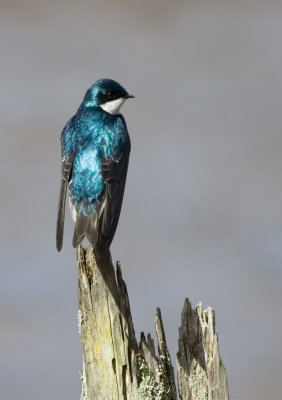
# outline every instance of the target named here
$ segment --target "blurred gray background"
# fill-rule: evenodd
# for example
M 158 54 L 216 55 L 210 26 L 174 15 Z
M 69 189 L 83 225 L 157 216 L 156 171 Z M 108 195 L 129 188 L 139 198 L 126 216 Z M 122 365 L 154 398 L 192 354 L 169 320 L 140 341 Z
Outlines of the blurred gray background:
M 132 150 L 126 191 L 120 222 L 112 248 L 113 259 L 121 261 L 129 292 L 136 333 L 154 331 L 154 313 L 157 306 L 161 306 L 171 355 L 175 358 L 180 314 L 185 296 L 195 305 L 200 301 L 215 308 L 220 349 L 228 374 L 231 399 L 279 399 L 282 392 L 281 306 L 282 302 L 282 111 L 282 2 L 273 0 L 216 1 L 148 1 L 0 0 L 1 56 L 1 158 L 1 268 L 0 291 L 0 398 L 7 400 L 78 400 L 80 395 L 81 352 L 77 324 L 77 276 L 75 253 L 71 246 L 73 226 L 68 209 L 63 251 L 59 255 L 55 249 L 55 225 L 60 175 L 60 133 L 65 123 L 76 111 L 87 88 L 99 78 L 108 77 L 118 80 L 136 99 L 127 103 L 123 109 L 131 136 Z

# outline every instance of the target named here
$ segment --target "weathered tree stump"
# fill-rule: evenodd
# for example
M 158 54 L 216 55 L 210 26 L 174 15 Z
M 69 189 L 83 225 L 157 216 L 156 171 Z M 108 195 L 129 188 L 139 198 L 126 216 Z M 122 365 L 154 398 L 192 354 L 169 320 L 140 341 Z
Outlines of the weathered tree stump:
M 149 333 L 146 338 L 142 332 L 139 344 L 136 339 L 131 315 L 127 289 L 122 277 L 121 268 L 118 261 L 115 273 L 109 252 L 100 259 L 96 261 L 91 247 L 84 249 L 80 245 L 77 251 L 78 269 L 79 273 L 78 282 L 78 297 L 79 307 L 78 316 L 83 356 L 83 368 L 81 373 L 82 383 L 82 391 L 81 400 L 177 400 L 174 372 L 167 346 L 160 309 L 157 309 L 155 322 L 158 344 L 158 356 L 155 351 L 154 341 Z M 209 307 L 203 312 L 200 304 L 194 311 L 186 298 L 182 313 L 181 324 L 179 331 L 179 350 L 177 354 L 177 370 L 179 394 L 181 400 L 228 400 L 228 394 L 226 373 L 218 349 L 218 340 L 215 328 L 214 311 Z

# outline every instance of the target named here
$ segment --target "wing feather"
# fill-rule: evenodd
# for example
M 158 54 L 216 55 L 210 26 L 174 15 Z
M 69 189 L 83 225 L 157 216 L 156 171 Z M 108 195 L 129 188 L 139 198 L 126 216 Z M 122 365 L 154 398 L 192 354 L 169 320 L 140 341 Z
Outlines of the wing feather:
M 99 220 L 99 234 L 97 243 L 95 248 L 99 255 L 102 255 L 105 250 L 109 247 L 113 239 L 117 226 L 120 214 L 124 194 L 130 151 L 130 141 L 118 158 L 103 158 L 101 165 L 102 178 L 106 184 L 106 192 L 104 208 Z
M 61 251 L 63 242 L 64 223 L 65 217 L 65 209 L 66 195 L 68 183 L 71 175 L 72 168 L 74 156 L 74 151 L 69 158 L 63 157 L 62 162 L 62 168 L 61 177 L 62 175 L 59 199 L 57 218 L 56 241 L 56 246 L 58 251 Z

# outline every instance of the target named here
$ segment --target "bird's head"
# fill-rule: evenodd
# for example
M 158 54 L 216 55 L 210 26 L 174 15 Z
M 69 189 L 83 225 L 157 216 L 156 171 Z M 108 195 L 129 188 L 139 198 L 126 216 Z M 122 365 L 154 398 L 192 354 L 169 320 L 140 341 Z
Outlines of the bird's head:
M 109 79 L 99 79 L 95 84 L 90 87 L 86 93 L 84 98 L 83 103 L 86 107 L 95 107 L 99 106 L 105 111 L 111 114 L 118 114 L 123 103 L 129 98 L 134 98 L 134 96 L 129 94 L 119 83 L 113 80 Z

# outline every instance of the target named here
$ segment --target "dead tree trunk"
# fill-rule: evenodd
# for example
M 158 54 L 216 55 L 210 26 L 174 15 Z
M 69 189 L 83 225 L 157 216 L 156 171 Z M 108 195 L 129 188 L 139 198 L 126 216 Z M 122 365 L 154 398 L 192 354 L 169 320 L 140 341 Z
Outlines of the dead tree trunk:
M 158 342 L 158 355 L 156 355 L 154 342 L 149 333 L 146 338 L 142 332 L 140 342 L 136 341 L 126 286 L 123 280 L 119 261 L 115 273 L 112 263 L 110 253 L 105 254 L 102 259 L 96 261 L 91 247 L 84 249 L 79 245 L 77 253 L 79 275 L 78 280 L 78 297 L 79 307 L 78 316 L 83 356 L 83 368 L 81 373 L 82 383 L 82 391 L 81 400 L 177 400 L 174 372 L 167 346 L 160 309 L 157 309 L 155 322 Z M 226 373 L 219 353 L 217 336 L 215 329 L 214 311 L 209 308 L 203 312 L 200 304 L 194 311 L 186 298 L 182 313 L 181 324 L 179 331 L 179 350 L 177 354 L 177 370 L 179 394 L 181 400 L 228 400 L 228 394 Z

